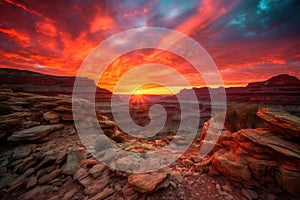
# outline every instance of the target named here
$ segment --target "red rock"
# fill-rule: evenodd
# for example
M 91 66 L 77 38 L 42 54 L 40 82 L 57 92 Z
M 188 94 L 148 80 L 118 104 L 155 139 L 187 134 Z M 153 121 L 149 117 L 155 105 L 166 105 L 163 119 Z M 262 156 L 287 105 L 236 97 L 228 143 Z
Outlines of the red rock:
M 105 189 L 91 198 L 89 199 L 92 200 L 100 200 L 104 199 L 109 196 L 113 194 L 114 192 L 115 191 L 109 188 L 105 188 Z
M 15 151 L 14 151 L 12 156 L 14 159 L 18 159 L 23 158 L 27 156 L 31 153 L 32 149 L 33 149 L 37 146 L 34 144 L 32 145 L 28 145 L 21 147 L 20 147 Z
M 237 154 L 234 152 L 229 151 L 227 152 L 222 149 L 221 149 L 216 152 L 213 155 L 212 163 L 216 169 L 220 172 L 225 176 L 235 181 L 241 182 L 251 186 L 258 186 L 258 184 L 252 176 L 251 172 L 248 166 L 246 159 L 240 156 L 243 154 Z
M 104 175 L 95 180 L 96 179 L 90 178 L 92 177 L 85 178 L 85 186 L 84 193 L 89 195 L 94 194 L 104 189 L 109 182 L 110 178 L 109 175 Z
M 272 132 L 267 129 L 263 128 L 260 128 L 256 129 L 244 129 L 239 131 L 238 134 L 242 135 L 243 136 L 250 140 L 254 143 L 258 145 L 265 146 L 271 148 L 279 153 L 292 158 L 296 158 L 300 159 L 300 145 L 296 143 L 282 139 L 281 137 L 278 137 L 278 134 Z
M 155 191 L 158 185 L 163 181 L 164 181 L 167 176 L 168 175 L 164 172 L 159 172 L 155 173 L 139 174 L 131 174 L 128 178 L 128 182 L 131 187 L 137 191 L 143 193 L 151 192 Z
M 22 195 L 20 199 L 35 199 L 39 196 L 40 196 L 44 195 L 45 191 L 52 188 L 52 186 L 50 185 L 44 185 L 42 186 L 37 186 L 32 189 L 28 191 L 24 194 Z
M 287 74 L 280 74 L 282 75 L 275 76 L 271 78 L 266 81 L 265 81 L 264 85 L 267 86 L 274 86 L 291 85 L 300 85 L 300 80 L 297 78 L 293 76 L 291 76 Z
M 46 120 L 50 122 L 50 124 L 54 124 L 59 123 L 60 119 L 60 114 L 57 112 L 53 111 L 49 111 L 45 113 L 44 112 L 43 116 Z
M 47 174 L 43 176 L 40 178 L 39 177 L 38 184 L 43 184 L 51 181 L 52 180 L 61 173 L 62 170 L 61 169 L 57 169 L 53 171 L 49 174 Z
M 73 189 L 69 191 L 66 193 L 65 194 L 63 198 L 63 200 L 69 200 L 74 196 L 77 191 L 76 187 L 75 189 Z
M 257 116 L 262 119 L 265 123 L 267 123 L 269 127 L 268 128 L 272 131 L 280 133 L 286 137 L 289 138 L 298 137 L 299 139 L 300 135 L 300 118 L 296 116 L 282 110 L 278 110 L 269 108 L 262 108 L 257 112 Z
M 101 176 L 105 169 L 105 165 L 104 165 L 100 163 L 95 165 L 89 170 L 89 172 L 93 178 L 99 178 L 97 177 Z
M 25 157 L 27 158 L 23 159 L 23 162 L 16 166 L 14 170 L 15 171 L 20 173 L 18 174 L 20 174 L 26 170 L 27 169 L 35 165 L 36 163 L 33 157 L 32 156 L 28 156 L 30 157 Z
M 300 192 L 299 182 L 300 178 L 300 161 L 293 163 L 286 162 L 280 165 L 276 174 L 276 178 L 277 180 L 286 191 L 291 192 Z
M 295 117 L 285 112 L 272 109 L 260 109 L 258 115 L 263 119 L 268 122 L 268 128 L 247 129 L 243 129 L 237 132 L 231 134 L 231 141 L 224 142 L 220 143 L 220 149 L 212 154 L 209 158 L 204 158 L 209 161 L 207 162 L 212 164 L 214 168 L 230 179 L 240 183 L 246 187 L 263 186 L 274 192 L 286 191 L 291 192 L 299 192 L 299 187 L 296 183 L 300 178 L 300 145 L 298 141 L 297 131 L 300 127 L 298 127 L 298 122 Z M 275 125 L 282 128 L 282 130 L 287 130 L 284 135 L 278 128 L 274 128 Z M 202 166 L 204 161 L 199 164 L 199 171 L 203 170 Z M 257 197 L 249 195 L 244 192 L 247 197 L 251 196 L 252 199 Z M 207 125 L 202 128 L 207 129 Z M 290 140 L 291 137 L 296 139 Z

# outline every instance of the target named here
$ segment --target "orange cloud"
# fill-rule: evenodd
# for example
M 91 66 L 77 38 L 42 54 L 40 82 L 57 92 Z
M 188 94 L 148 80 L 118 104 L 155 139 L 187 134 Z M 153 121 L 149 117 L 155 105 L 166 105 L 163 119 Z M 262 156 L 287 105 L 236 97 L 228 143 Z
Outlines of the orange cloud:
M 30 38 L 27 36 L 17 32 L 15 29 L 6 29 L 0 28 L 0 32 L 5 34 L 9 36 L 9 37 L 14 39 L 18 42 L 23 43 L 21 44 L 25 46 L 29 45 L 30 41 Z
M 94 33 L 98 31 L 108 30 L 112 28 L 114 26 L 113 21 L 113 19 L 109 16 L 96 16 L 92 23 L 91 24 L 90 30 L 93 34 Z
M 142 50 L 131 52 L 122 56 L 118 58 L 112 63 L 111 63 L 103 74 L 98 83 L 99 86 L 107 89 L 113 92 L 115 86 L 124 74 L 128 73 L 129 71 L 138 66 L 144 64 L 156 63 L 165 65 L 171 67 L 184 77 L 189 81 L 191 85 L 196 86 L 205 85 L 205 84 L 202 78 L 190 63 L 189 63 L 180 57 L 172 53 L 160 50 L 146 49 L 148 50 Z M 174 80 L 174 76 L 170 75 L 170 71 L 156 71 L 154 68 L 153 71 L 146 71 L 140 72 L 141 76 L 151 73 L 153 76 L 151 77 L 158 77 L 158 81 L 161 79 L 169 80 L 170 83 L 174 83 L 173 87 L 178 91 L 184 87 L 181 85 L 177 85 Z M 161 87 L 155 88 L 144 88 L 145 91 L 143 93 L 146 91 L 153 94 L 156 90 L 157 93 L 163 93 L 169 91 Z M 130 88 L 135 86 L 133 85 L 127 86 L 119 91 L 126 91 Z M 155 82 L 157 80 L 151 80 Z M 148 82 L 149 80 L 144 79 Z
M 50 37 L 56 37 L 57 35 L 57 31 L 56 27 L 52 24 L 48 22 L 43 22 L 39 21 L 41 22 L 36 22 L 36 28 L 37 32 L 41 33 Z
M 223 1 L 203 0 L 198 7 L 184 10 L 174 17 L 168 18 L 163 18 L 165 11 L 159 1 L 149 1 L 141 3 L 130 2 L 130 7 L 128 2 L 92 1 L 84 1 L 80 3 L 73 1 L 59 1 L 46 4 L 28 1 L 6 0 L 1 3 L 1 21 L 0 32 L 2 37 L 0 53 L 0 67 L 6 67 L 42 71 L 57 75 L 75 75 L 81 64 L 89 53 L 101 42 L 109 36 L 122 31 L 145 25 L 172 28 L 182 33 L 190 36 L 202 44 L 218 66 L 227 86 L 238 85 L 245 85 L 248 81 L 262 80 L 281 73 L 287 73 L 300 76 L 297 64 L 299 63 L 299 37 L 288 33 L 290 29 L 284 30 L 285 36 L 280 36 L 281 32 L 274 29 L 264 37 L 263 35 L 258 36 L 244 37 L 246 30 L 238 29 L 229 29 L 226 25 L 227 21 L 236 16 L 237 12 L 234 8 L 238 1 Z M 107 69 L 100 80 L 99 85 L 112 91 L 120 78 L 130 70 L 139 65 L 154 62 L 170 66 L 186 77 L 193 86 L 205 86 L 202 78 L 189 63 L 175 55 L 159 50 L 144 50 L 129 53 L 116 59 Z M 163 39 L 160 45 L 167 48 L 179 42 L 180 38 L 170 36 Z M 171 81 L 172 77 L 168 77 L 167 72 L 151 71 L 145 71 L 141 74 L 154 73 Z M 158 87 L 148 88 L 144 87 L 144 91 L 163 91 Z M 123 43 L 131 37 L 116 42 L 116 46 Z M 91 72 L 87 76 L 91 78 L 97 76 Z M 248 24 L 247 28 L 256 27 L 255 24 Z M 113 49 L 108 49 L 104 52 L 110 53 Z M 178 3 L 174 8 L 180 8 Z M 248 23 L 258 23 L 249 20 Z M 256 9 L 255 2 L 252 7 Z M 182 87 L 174 84 L 174 87 Z M 239 10 L 243 5 L 238 7 Z

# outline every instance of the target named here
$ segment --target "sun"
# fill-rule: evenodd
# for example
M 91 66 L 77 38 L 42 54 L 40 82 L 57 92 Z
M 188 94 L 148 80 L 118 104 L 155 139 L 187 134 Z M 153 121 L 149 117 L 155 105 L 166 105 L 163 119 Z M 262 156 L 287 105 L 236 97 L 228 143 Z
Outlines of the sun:
M 136 90 L 133 94 L 130 99 L 130 104 L 134 106 L 145 107 L 146 107 L 145 100 L 141 90 Z
M 134 94 L 139 96 L 140 94 L 141 96 L 141 92 L 142 91 L 138 90 L 137 91 L 136 90 Z

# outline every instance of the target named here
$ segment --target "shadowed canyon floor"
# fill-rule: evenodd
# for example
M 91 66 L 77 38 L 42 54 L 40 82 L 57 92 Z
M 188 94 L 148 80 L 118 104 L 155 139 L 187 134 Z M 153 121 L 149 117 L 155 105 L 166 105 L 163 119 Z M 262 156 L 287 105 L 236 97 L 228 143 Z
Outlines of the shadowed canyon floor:
M 269 125 L 265 128 L 243 130 L 233 133 L 224 128 L 217 144 L 211 153 L 202 159 L 198 157 L 199 150 L 213 139 L 214 130 L 208 134 L 206 127 L 210 124 L 219 123 L 215 118 L 206 123 L 202 131 L 201 138 L 197 138 L 186 152 L 175 162 L 169 166 L 155 172 L 143 174 L 134 174 L 113 170 L 98 162 L 84 147 L 78 135 L 73 121 L 71 97 L 62 95 L 53 97 L 41 96 L 36 94 L 22 93 L 15 93 L 10 90 L 1 90 L 0 95 L 1 107 L 0 126 L 1 130 L 0 135 L 1 140 L 0 155 L 0 199 L 129 199 L 270 199 L 298 199 L 300 171 L 299 118 L 281 110 L 263 109 L 257 115 Z M 166 136 L 159 139 L 149 140 L 131 137 L 117 129 L 116 124 L 96 110 L 97 121 L 103 129 L 105 135 L 121 148 L 133 152 L 146 152 L 152 150 L 158 150 L 170 142 L 174 136 Z M 127 165 L 129 161 L 123 157 L 116 157 L 107 149 L 101 154 L 111 160 L 118 166 Z M 78 99 L 82 108 L 81 113 L 88 113 L 89 102 Z M 94 122 L 82 124 L 83 128 L 88 128 Z M 134 165 L 134 160 L 129 160 Z

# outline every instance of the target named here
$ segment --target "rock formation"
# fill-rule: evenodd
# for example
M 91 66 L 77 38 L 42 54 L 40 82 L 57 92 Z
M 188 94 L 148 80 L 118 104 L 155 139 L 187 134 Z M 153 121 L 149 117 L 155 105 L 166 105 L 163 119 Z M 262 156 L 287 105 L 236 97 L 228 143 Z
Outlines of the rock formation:
M 257 113 L 258 117 L 262 119 L 267 124 L 266 128 L 248 129 L 243 129 L 237 132 L 232 133 L 224 128 L 215 147 L 206 158 L 202 162 L 211 166 L 215 170 L 234 181 L 238 182 L 248 188 L 265 187 L 270 191 L 277 193 L 283 192 L 298 193 L 300 192 L 299 182 L 300 178 L 300 144 L 299 140 L 300 118 L 292 115 L 284 111 L 267 108 L 262 108 Z M 213 128 L 211 133 L 206 132 L 209 124 L 213 126 L 214 124 L 219 122 L 214 118 L 205 124 L 202 133 L 202 145 L 210 142 L 210 134 L 214 135 Z
M 159 189 L 169 187 L 169 182 L 165 179 L 169 173 L 159 173 L 139 175 L 129 174 L 115 171 L 98 162 L 84 147 L 79 138 L 73 121 L 72 106 L 72 98 L 66 95 L 52 96 L 43 96 L 35 94 L 23 93 L 15 93 L 8 89 L 4 90 L 0 90 L 0 131 L 0 144 L 0 199 L 81 199 L 85 198 L 96 199 L 103 199 L 109 196 L 113 196 L 113 199 L 126 195 L 126 199 L 136 199 L 144 193 L 150 193 Z M 142 140 L 132 138 L 117 130 L 115 123 L 111 121 L 106 117 L 101 115 L 100 111 L 96 109 L 95 111 L 100 125 L 106 135 L 111 138 L 113 143 L 124 142 L 124 146 L 127 150 L 144 151 L 147 149 L 147 144 Z M 84 119 L 87 119 L 83 127 L 87 128 L 94 122 L 89 120 L 89 111 L 90 103 L 82 99 L 75 100 L 81 107 L 80 112 L 85 115 Z M 155 180 L 155 182 L 139 182 L 139 176 L 143 176 L 148 177 L 148 180 Z M 122 159 L 115 158 L 116 163 L 126 165 Z M 153 149 L 157 148 L 152 141 L 152 146 L 148 143 L 148 149 Z M 105 155 L 110 156 L 108 149 Z M 163 178 L 160 174 L 164 174 Z
M 296 77 L 285 74 L 275 76 L 265 81 L 249 83 L 246 87 L 237 87 L 225 88 L 226 91 L 227 101 L 234 102 L 245 102 L 260 103 L 270 105 L 299 105 L 300 99 L 299 91 L 300 87 L 300 80 Z M 193 88 L 200 102 L 203 101 L 210 101 L 209 90 L 217 94 L 218 94 L 218 89 L 203 87 L 201 88 Z M 189 89 L 185 89 L 180 91 L 179 95 L 185 95 Z
M 68 95 L 72 95 L 74 82 L 76 77 L 70 77 L 54 76 L 28 71 L 22 70 L 10 69 L 0 68 L 0 88 L 6 89 L 8 88 L 18 92 L 25 92 L 44 95 L 50 96 L 54 96 L 59 94 Z M 82 92 L 90 91 L 95 87 L 95 97 L 96 101 L 103 102 L 110 102 L 111 92 L 105 89 L 96 87 L 94 82 L 87 78 L 82 77 L 78 77 L 78 81 L 80 81 L 83 87 Z M 85 95 L 85 93 L 79 95 Z
M 1 198 L 43 199 L 46 194 L 51 194 L 56 191 L 64 184 L 66 188 L 70 183 L 74 186 L 73 190 L 81 186 L 72 182 L 72 178 L 67 175 L 73 175 L 80 166 L 82 161 L 87 159 L 85 151 L 76 134 L 76 130 L 73 124 L 72 107 L 71 96 L 57 96 L 53 97 L 24 93 L 14 93 L 10 90 L 2 90 L 0 94 L 1 103 L 1 120 L 0 124 L 1 136 L 1 158 L 1 173 L 0 182 Z M 96 111 L 100 121 L 108 123 L 110 121 L 101 115 L 99 111 Z M 60 199 L 69 195 L 71 199 L 72 193 L 62 194 L 55 198 Z M 79 100 L 83 104 L 89 104 L 86 100 Z
M 1 89 L 0 94 L 0 199 L 126 199 L 240 199 L 244 198 L 255 199 L 297 198 L 299 174 L 299 118 L 282 111 L 270 109 L 261 109 L 258 113 L 259 117 L 268 124 L 267 128 L 253 129 L 247 129 L 234 133 L 224 128 L 220 137 L 207 132 L 208 124 L 218 123 L 217 118 L 205 123 L 201 137 L 201 144 L 212 144 L 214 140 L 218 142 L 209 156 L 203 159 L 198 157 L 199 149 L 199 140 L 194 141 L 186 152 L 177 160 L 168 167 L 150 173 L 136 174 L 119 171 L 109 168 L 95 159 L 82 143 L 75 128 L 72 110 L 72 98 L 66 95 L 50 96 L 18 92 L 14 92 L 9 89 Z M 160 150 L 174 139 L 172 135 L 150 140 L 129 136 L 118 129 L 115 123 L 104 116 L 98 109 L 92 111 L 90 102 L 82 99 L 76 99 L 76 103 L 82 107 L 78 111 L 85 116 L 81 127 L 86 130 L 96 123 L 100 125 L 106 137 L 123 150 L 134 152 L 144 152 Z M 119 167 L 136 167 L 135 158 L 115 157 L 115 149 L 110 148 L 99 153 Z M 97 117 L 96 121 L 90 118 L 89 111 L 95 112 Z M 169 157 L 172 152 L 165 151 L 161 154 Z M 269 190 L 261 190 L 262 185 Z

